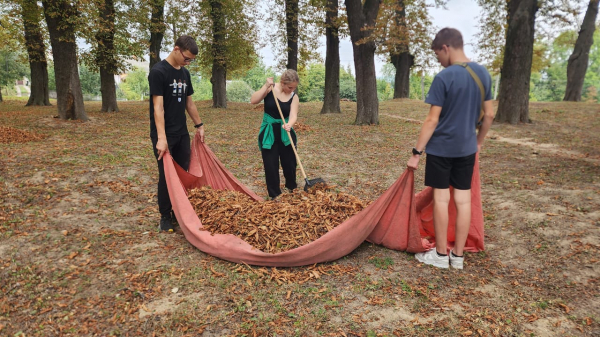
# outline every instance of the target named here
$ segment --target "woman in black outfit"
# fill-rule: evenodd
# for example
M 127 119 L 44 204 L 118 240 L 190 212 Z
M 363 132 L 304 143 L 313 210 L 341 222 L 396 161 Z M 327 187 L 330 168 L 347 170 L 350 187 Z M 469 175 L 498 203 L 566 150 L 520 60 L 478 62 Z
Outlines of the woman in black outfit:
M 280 82 L 275 84 L 272 78 L 268 78 L 263 86 L 251 96 L 251 103 L 256 104 L 264 99 L 264 113 L 258 139 L 258 143 L 262 154 L 267 188 L 269 197 L 273 199 L 281 194 L 279 171 L 279 161 L 281 164 L 285 179 L 285 187 L 290 190 L 294 190 L 297 186 L 296 179 L 296 159 L 291 145 L 291 141 L 297 144 L 296 136 L 293 127 L 297 119 L 299 100 L 295 93 L 299 80 L 297 72 L 288 68 L 281 76 Z M 285 120 L 282 121 L 276 105 L 274 95 L 276 96 Z M 286 131 L 290 131 L 293 140 L 290 140 Z

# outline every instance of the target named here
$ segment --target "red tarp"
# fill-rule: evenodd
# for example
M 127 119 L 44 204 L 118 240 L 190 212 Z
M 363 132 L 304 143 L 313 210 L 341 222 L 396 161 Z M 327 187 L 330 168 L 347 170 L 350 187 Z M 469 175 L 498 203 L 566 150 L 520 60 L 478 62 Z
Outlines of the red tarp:
M 366 240 L 392 249 L 417 253 L 434 247 L 434 240 L 432 190 L 428 188 L 414 195 L 414 172 L 407 169 L 389 189 L 370 205 L 315 241 L 289 251 L 273 254 L 263 252 L 254 248 L 240 238 L 229 234 L 214 234 L 202 229 L 201 222 L 187 197 L 187 189 L 208 185 L 214 189 L 235 190 L 246 194 L 259 202 L 261 198 L 238 181 L 222 164 L 206 144 L 201 142 L 197 132 L 192 143 L 192 152 L 189 173 L 176 164 L 168 153 L 164 157 L 164 168 L 170 197 L 176 217 L 187 240 L 203 252 L 229 261 L 254 265 L 285 267 L 299 266 L 335 260 L 348 254 Z M 465 249 L 471 252 L 481 251 L 484 247 L 483 216 L 481 205 L 479 167 L 477 157 L 472 184 L 472 214 L 471 225 Z M 449 209 L 450 215 L 450 222 L 448 230 L 448 246 L 453 247 L 455 209 L 451 200 Z

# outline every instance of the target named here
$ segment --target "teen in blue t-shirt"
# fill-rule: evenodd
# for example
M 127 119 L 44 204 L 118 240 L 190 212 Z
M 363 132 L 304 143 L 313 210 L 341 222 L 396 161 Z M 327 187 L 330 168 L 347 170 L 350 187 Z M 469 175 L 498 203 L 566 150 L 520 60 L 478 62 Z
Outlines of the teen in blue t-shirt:
M 485 68 L 469 60 L 464 53 L 462 35 L 457 29 L 445 28 L 438 32 L 432 44 L 432 48 L 444 69 L 435 77 L 425 102 L 431 104 L 429 113 L 423 125 L 415 148 L 406 166 L 412 169 L 417 169 L 421 154 L 426 151 L 425 185 L 433 188 L 434 208 L 434 223 L 436 247 L 424 253 L 419 253 L 414 256 L 418 261 L 442 268 L 453 267 L 457 269 L 463 269 L 463 252 L 470 226 L 471 216 L 471 182 L 476 154 L 481 147 L 494 118 L 494 113 L 491 101 L 491 77 Z M 448 220 L 448 206 L 450 199 L 449 185 L 454 188 L 453 196 L 457 212 L 456 217 L 455 240 L 448 257 L 447 239 Z M 483 85 L 485 94 L 483 106 L 484 116 L 479 132 L 475 132 L 482 106 L 481 90 L 466 66 L 472 69 Z

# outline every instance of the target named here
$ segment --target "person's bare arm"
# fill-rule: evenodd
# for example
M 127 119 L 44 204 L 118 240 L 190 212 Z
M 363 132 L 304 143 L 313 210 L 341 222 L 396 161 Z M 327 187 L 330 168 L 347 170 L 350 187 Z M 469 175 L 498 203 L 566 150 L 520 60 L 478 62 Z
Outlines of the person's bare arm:
M 266 81 L 264 85 L 257 91 L 253 93 L 250 100 L 251 104 L 257 104 L 261 102 L 266 96 L 274 85 L 273 78 L 271 77 L 266 79 Z
M 299 99 L 297 95 L 294 95 L 290 108 L 290 113 L 288 121 L 288 123 L 285 123 L 281 126 L 287 131 L 291 131 L 292 127 L 293 127 L 297 120 L 297 116 L 299 108 Z
M 163 101 L 163 96 L 153 95 L 152 97 L 154 109 L 154 120 L 157 131 L 158 141 L 156 147 L 158 154 L 158 160 L 161 160 L 163 156 L 168 150 L 168 145 L 165 130 L 164 108 Z
M 439 118 L 442 108 L 441 106 L 431 105 L 429 113 L 425 120 L 420 132 L 415 148 L 419 151 L 423 151 L 425 148 L 437 126 L 439 121 Z M 413 154 L 409 160 L 407 164 L 408 168 L 413 169 L 417 169 L 420 157 L 420 155 Z
M 484 117 L 480 128 L 477 137 L 478 153 L 483 145 L 486 136 L 494 120 L 495 114 L 491 100 L 484 102 Z
M 186 103 L 186 109 L 188 114 L 192 120 L 195 126 L 201 123 L 201 119 L 199 116 L 198 110 L 193 101 L 192 96 L 187 96 Z M 198 128 L 198 130 L 201 138 L 201 142 L 204 142 L 204 125 L 203 125 Z

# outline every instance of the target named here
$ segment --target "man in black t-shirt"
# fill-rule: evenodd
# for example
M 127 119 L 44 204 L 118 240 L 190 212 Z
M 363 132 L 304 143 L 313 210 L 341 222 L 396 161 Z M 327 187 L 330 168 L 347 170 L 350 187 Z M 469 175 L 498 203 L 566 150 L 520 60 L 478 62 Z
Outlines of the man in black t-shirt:
M 157 193 L 159 210 L 161 215 L 160 230 L 173 232 L 172 217 L 172 207 L 167 188 L 162 157 L 168 151 L 174 160 L 183 168 L 187 170 L 189 166 L 191 151 L 189 133 L 187 128 L 185 111 L 186 110 L 200 134 L 202 143 L 204 139 L 204 129 L 196 107 L 192 99 L 193 89 L 190 73 L 184 66 L 192 62 L 198 53 L 198 46 L 192 37 L 183 34 L 176 40 L 174 48 L 167 58 L 159 62 L 153 66 L 148 77 L 150 89 L 150 136 L 157 161 L 159 174 L 158 189 Z

